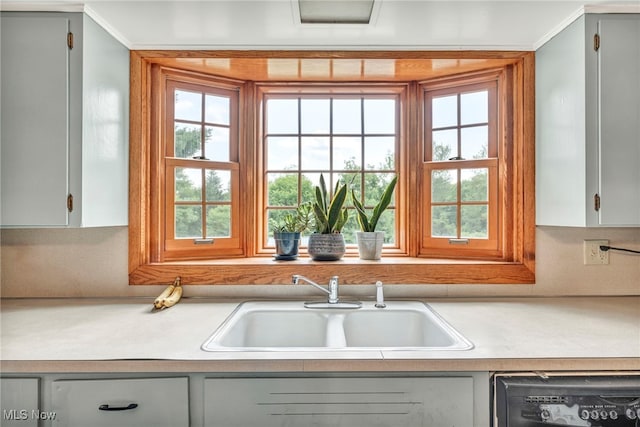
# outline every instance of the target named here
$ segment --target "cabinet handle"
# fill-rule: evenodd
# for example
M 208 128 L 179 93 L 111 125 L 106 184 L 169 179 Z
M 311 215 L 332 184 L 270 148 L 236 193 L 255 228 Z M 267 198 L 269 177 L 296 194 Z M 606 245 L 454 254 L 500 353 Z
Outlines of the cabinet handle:
M 130 403 L 129 405 L 125 406 L 117 406 L 111 407 L 107 404 L 100 405 L 98 409 L 104 411 L 119 411 L 130 410 L 134 409 L 138 407 L 138 404 L 134 403 Z

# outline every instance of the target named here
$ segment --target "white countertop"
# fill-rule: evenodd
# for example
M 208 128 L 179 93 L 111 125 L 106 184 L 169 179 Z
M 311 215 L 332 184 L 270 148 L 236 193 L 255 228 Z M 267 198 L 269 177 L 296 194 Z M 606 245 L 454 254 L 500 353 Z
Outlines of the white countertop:
M 501 298 L 481 299 L 432 299 L 424 301 L 475 345 L 472 350 L 399 351 L 208 352 L 199 349 L 202 344 L 235 308 L 240 301 L 186 298 L 173 308 L 151 313 L 151 298 L 113 299 L 2 299 L 0 318 L 0 355 L 2 372 L 153 372 L 158 370 L 179 372 L 368 371 L 577 370 L 640 370 L 640 297 Z

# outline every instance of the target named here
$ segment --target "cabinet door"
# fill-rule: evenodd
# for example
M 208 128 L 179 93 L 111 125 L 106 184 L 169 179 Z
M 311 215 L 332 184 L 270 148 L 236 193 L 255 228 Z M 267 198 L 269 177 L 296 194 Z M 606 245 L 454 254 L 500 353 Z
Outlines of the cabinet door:
M 40 413 L 39 392 L 39 378 L 0 378 L 0 409 L 1 413 L 0 424 L 4 427 L 18 426 L 27 427 L 36 427 L 40 419 L 48 414 Z
M 599 213 L 601 225 L 640 225 L 640 15 L 628 16 L 623 15 L 618 17 L 603 17 L 598 20 L 598 33 L 600 37 L 600 46 L 598 53 L 599 122 L 600 126 L 599 173 L 601 206 Z
M 53 382 L 53 410 L 56 414 L 54 426 L 89 426 L 96 427 L 157 426 L 177 427 L 189 425 L 188 378 L 147 378 L 143 379 L 93 380 L 59 380 Z
M 473 377 L 394 378 L 390 377 L 370 378 L 351 378 L 225 378 L 205 380 L 205 424 L 220 427 L 315 426 L 337 427 L 402 426 L 433 426 L 466 427 L 474 426 Z
M 11 226 L 65 226 L 68 221 L 66 202 L 68 193 L 69 101 L 69 50 L 67 44 L 67 36 L 70 26 L 70 20 L 64 16 L 28 17 L 3 14 L 1 25 L 1 115 L 1 217 L 2 225 Z

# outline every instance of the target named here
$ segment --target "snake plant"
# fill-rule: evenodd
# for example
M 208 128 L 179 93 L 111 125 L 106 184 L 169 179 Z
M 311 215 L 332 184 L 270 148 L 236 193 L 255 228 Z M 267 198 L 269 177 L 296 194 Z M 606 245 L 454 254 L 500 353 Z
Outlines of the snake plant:
M 340 233 L 348 219 L 348 211 L 344 206 L 348 193 L 347 184 L 343 183 L 337 182 L 332 197 L 328 193 L 323 175 L 321 173 L 319 185 L 315 187 L 315 201 L 313 204 L 316 232 L 323 234 Z
M 356 195 L 353 189 L 351 193 L 353 204 L 357 213 L 357 220 L 362 232 L 371 232 L 375 231 L 377 224 L 382 213 L 386 210 L 390 203 L 397 181 L 397 176 L 395 176 L 389 183 L 385 189 L 380 199 L 374 208 L 370 216 L 368 216 L 364 207 Z

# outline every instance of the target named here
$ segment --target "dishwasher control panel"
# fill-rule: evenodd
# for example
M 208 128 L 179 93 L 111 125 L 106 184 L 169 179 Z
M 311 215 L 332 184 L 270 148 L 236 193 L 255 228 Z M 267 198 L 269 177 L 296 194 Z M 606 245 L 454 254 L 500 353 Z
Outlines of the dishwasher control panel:
M 640 427 L 640 376 L 629 375 L 627 376 L 560 376 L 549 377 L 531 376 L 495 376 L 495 414 L 496 427 L 572 426 L 597 427 Z

